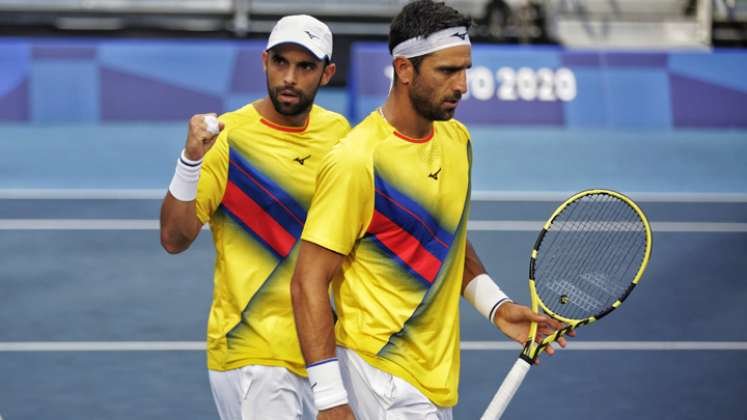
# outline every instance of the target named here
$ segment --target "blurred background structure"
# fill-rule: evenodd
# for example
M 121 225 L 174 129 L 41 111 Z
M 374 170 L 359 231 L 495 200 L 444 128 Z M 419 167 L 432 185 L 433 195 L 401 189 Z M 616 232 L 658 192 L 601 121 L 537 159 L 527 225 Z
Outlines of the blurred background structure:
M 477 24 L 472 35 L 481 39 L 501 42 L 540 43 L 558 43 L 569 46 L 670 48 L 677 47 L 743 45 L 747 36 L 747 0 L 455 0 L 446 2 L 472 17 Z M 334 33 L 339 35 L 386 36 L 388 23 L 406 1 L 402 0 L 384 0 L 373 2 L 365 0 L 215 0 L 0 0 L 0 23 L 3 33 L 80 33 L 93 31 L 119 35 L 148 34 L 152 35 L 223 36 L 245 37 L 269 32 L 275 20 L 283 14 L 308 13 L 331 22 Z

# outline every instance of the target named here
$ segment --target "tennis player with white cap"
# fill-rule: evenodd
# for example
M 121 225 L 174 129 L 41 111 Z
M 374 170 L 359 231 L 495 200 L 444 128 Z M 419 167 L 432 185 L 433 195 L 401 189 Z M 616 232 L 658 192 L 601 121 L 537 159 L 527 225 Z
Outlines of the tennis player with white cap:
M 190 119 L 187 140 L 161 209 L 161 244 L 170 253 L 179 253 L 187 249 L 196 238 L 205 222 L 210 224 L 216 251 L 213 300 L 207 327 L 207 362 L 211 387 L 221 419 L 287 419 L 314 418 L 317 413 L 297 337 L 290 296 L 290 282 L 297 256 L 298 243 L 315 185 L 317 169 L 332 146 L 351 129 L 343 116 L 313 104 L 318 88 L 327 84 L 336 71 L 332 58 L 332 35 L 327 25 L 308 15 L 283 17 L 275 25 L 261 58 L 266 74 L 268 95 L 235 111 L 220 115 L 199 113 Z

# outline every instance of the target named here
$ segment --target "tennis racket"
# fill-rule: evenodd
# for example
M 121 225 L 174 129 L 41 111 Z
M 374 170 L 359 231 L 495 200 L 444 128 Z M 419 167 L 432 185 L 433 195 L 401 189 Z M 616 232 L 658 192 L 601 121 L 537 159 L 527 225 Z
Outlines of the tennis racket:
M 652 235 L 649 223 L 644 213 L 629 197 L 613 191 L 596 189 L 577 193 L 559 206 L 545 224 L 536 241 L 530 257 L 529 284 L 532 310 L 537 314 L 540 308 L 549 316 L 568 325 L 540 341 L 536 341 L 538 326 L 532 322 L 528 339 L 519 358 L 506 377 L 482 416 L 482 420 L 499 419 L 521 384 L 530 367 L 547 346 L 573 329 L 595 322 L 619 307 L 640 280 L 650 259 Z

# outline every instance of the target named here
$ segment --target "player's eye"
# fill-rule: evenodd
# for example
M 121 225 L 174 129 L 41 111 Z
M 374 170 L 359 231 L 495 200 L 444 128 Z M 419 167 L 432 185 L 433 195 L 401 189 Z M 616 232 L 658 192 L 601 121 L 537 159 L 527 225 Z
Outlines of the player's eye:
M 308 71 L 313 71 L 316 67 L 315 63 L 305 62 L 299 65 L 301 69 Z

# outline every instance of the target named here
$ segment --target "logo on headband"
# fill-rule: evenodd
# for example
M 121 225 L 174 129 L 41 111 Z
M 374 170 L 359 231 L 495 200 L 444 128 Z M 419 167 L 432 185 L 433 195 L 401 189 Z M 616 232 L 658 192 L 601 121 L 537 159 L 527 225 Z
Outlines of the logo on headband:
M 408 39 L 398 44 L 393 49 L 391 54 L 395 57 L 401 57 L 410 58 L 420 56 L 460 45 L 470 45 L 467 28 L 464 26 L 458 26 L 441 30 L 431 34 L 426 37 L 419 36 Z M 452 39 L 457 37 L 458 40 Z

